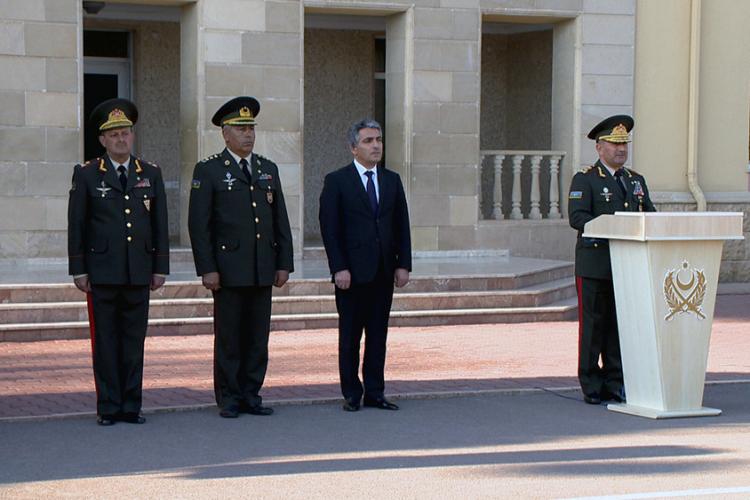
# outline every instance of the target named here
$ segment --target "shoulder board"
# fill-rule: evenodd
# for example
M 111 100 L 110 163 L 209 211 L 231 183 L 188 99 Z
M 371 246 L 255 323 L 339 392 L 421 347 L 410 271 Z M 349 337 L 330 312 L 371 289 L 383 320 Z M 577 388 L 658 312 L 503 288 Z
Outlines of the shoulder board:
M 589 167 L 585 167 L 578 170 L 578 173 L 582 173 L 584 174 L 589 172 L 593 167 L 594 166 L 587 166 Z
M 141 158 L 136 158 L 136 162 L 145 165 L 151 166 L 156 168 L 160 168 L 158 164 L 155 162 L 147 160 L 145 160 Z
M 85 168 L 91 165 L 93 165 L 97 163 L 99 159 L 100 158 L 95 158 L 87 161 L 79 164 L 79 165 L 81 168 Z
M 626 172 L 627 172 L 632 175 L 641 176 L 642 178 L 642 174 L 641 174 L 634 170 L 633 169 L 625 168 Z
M 219 157 L 221 155 L 217 154 L 213 154 L 201 160 L 202 163 L 208 162 L 208 161 Z

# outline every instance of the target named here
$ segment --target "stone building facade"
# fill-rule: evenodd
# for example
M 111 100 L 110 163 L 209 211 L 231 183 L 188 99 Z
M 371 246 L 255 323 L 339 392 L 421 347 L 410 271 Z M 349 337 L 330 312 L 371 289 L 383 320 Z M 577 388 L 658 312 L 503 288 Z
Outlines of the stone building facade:
M 188 245 L 186 214 L 189 182 L 195 162 L 223 148 L 220 132 L 209 123 L 213 112 L 229 97 L 249 93 L 261 101 L 256 150 L 279 164 L 298 254 L 306 247 L 317 246 L 317 203 L 323 175 L 350 160 L 343 134 L 348 123 L 362 116 L 377 116 L 385 125 L 386 165 L 401 174 L 409 197 L 414 245 L 418 251 L 506 250 L 518 256 L 571 259 L 575 235 L 566 222 L 566 188 L 575 170 L 595 159 L 593 144 L 584 137 L 589 127 L 604 116 L 626 112 L 636 115 L 632 165 L 646 176 L 662 209 L 696 209 L 694 188 L 685 184 L 686 165 L 697 165 L 709 210 L 745 210 L 748 231 L 748 148 L 750 64 L 735 47 L 749 47 L 750 7 L 741 0 L 663 0 L 389 0 L 140 0 L 135 3 L 110 1 L 96 14 L 85 11 L 79 0 L 0 0 L 0 169 L 4 179 L 0 189 L 0 252 L 5 257 L 55 257 L 65 255 L 67 193 L 73 164 L 84 159 L 86 75 L 114 71 L 142 112 L 136 131 L 138 154 L 163 166 L 170 203 L 170 234 L 176 244 Z M 722 280 L 750 281 L 750 242 L 727 244 Z M 127 53 L 124 58 L 92 56 L 85 42 L 89 32 L 127 33 Z M 734 81 L 723 83 L 710 75 L 729 71 Z M 703 114 L 695 124 L 686 118 L 696 108 Z M 718 108 L 728 132 L 716 127 Z M 683 91 L 698 80 L 701 92 Z

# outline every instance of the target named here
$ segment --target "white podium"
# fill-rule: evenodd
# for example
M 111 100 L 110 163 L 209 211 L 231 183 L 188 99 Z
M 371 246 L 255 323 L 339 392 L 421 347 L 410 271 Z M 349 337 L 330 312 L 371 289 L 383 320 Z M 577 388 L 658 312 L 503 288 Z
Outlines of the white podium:
M 743 213 L 704 212 L 666 213 L 618 212 L 613 215 L 603 215 L 585 224 L 584 237 L 607 238 L 609 242 L 627 404 L 608 404 L 610 410 L 651 418 L 667 418 L 720 415 L 722 410 L 702 407 L 708 351 L 723 243 L 727 239 L 743 239 Z

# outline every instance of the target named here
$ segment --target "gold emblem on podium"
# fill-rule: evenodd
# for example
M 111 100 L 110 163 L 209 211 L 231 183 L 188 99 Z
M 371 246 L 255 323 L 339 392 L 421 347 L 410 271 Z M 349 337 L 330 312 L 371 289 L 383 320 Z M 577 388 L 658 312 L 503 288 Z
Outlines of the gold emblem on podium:
M 667 321 L 671 320 L 674 316 L 681 313 L 694 314 L 700 319 L 705 319 L 705 315 L 702 310 L 702 306 L 706 292 L 706 279 L 703 270 L 691 269 L 687 261 L 683 261 L 681 267 L 677 269 L 672 269 L 667 271 L 665 277 L 663 290 L 664 298 L 669 309 L 669 313 L 663 318 Z

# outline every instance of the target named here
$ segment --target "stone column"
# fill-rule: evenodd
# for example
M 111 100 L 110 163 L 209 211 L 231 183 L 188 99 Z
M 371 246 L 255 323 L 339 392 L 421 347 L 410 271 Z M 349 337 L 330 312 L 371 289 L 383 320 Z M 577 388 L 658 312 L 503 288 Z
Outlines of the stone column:
M 26 0 L 3 2 L 0 23 L 0 142 L 0 211 L 0 253 L 3 257 L 42 257 L 66 255 L 67 198 L 74 164 L 81 161 L 82 154 L 80 61 L 82 57 L 81 38 L 82 15 L 80 2 L 75 0 Z

